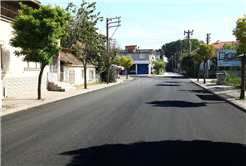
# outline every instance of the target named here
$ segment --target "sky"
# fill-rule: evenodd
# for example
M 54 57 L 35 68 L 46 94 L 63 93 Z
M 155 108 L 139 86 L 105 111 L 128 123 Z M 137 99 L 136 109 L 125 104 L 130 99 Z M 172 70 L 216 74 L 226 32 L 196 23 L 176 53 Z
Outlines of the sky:
M 246 12 L 246 0 L 235 0 L 231 1 L 225 0 L 188 0 L 154 0 L 150 1 L 140 0 L 135 0 L 131 1 L 127 0 L 122 0 L 118 1 L 114 0 L 96 0 L 96 12 L 100 12 L 100 16 L 104 18 L 103 22 L 98 22 L 97 27 L 99 28 L 98 32 L 106 36 L 106 18 L 110 18 L 121 17 L 121 25 L 118 29 L 115 27 L 109 28 L 109 36 L 116 40 L 122 49 L 125 49 L 125 46 L 130 45 L 137 45 L 141 49 L 160 49 L 165 44 L 173 41 L 186 39 L 186 35 L 184 35 L 184 31 L 193 30 L 193 34 L 190 39 L 196 39 L 206 41 L 206 34 L 211 33 L 210 43 L 214 43 L 218 40 L 223 41 L 235 41 L 236 39 L 232 32 L 232 31 L 236 26 L 237 19 L 243 17 Z M 62 0 L 55 0 L 51 1 L 45 0 L 40 0 L 41 4 L 45 5 L 50 4 L 55 4 L 65 8 L 70 1 Z M 72 2 L 78 6 L 80 6 L 82 0 L 73 0 Z

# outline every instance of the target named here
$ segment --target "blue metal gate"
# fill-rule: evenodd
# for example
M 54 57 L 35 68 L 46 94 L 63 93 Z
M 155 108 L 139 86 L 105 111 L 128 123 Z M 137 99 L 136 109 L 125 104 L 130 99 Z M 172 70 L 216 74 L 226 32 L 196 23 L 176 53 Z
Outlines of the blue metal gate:
M 137 74 L 149 74 L 148 71 L 149 65 L 147 64 L 138 64 L 137 69 Z

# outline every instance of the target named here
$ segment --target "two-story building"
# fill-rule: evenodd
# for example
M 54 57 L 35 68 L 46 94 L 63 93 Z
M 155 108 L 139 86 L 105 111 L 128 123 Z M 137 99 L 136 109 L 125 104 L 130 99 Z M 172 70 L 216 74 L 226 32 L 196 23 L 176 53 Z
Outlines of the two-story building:
M 125 46 L 125 50 L 120 50 L 120 54 L 119 52 L 118 56 L 131 56 L 129 57 L 133 58 L 133 64 L 130 68 L 128 72 L 130 74 L 151 74 L 152 68 L 153 70 L 153 66 L 152 62 L 155 61 L 155 51 L 152 49 L 138 49 L 140 48 L 136 46 L 138 45 L 132 45 L 128 46 Z M 125 74 L 127 69 L 124 70 L 122 74 Z

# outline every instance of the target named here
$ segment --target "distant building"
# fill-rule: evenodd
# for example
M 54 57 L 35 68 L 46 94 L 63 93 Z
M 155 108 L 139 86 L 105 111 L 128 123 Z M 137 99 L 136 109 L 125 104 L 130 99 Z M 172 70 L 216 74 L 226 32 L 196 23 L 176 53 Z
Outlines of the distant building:
M 120 56 L 127 56 L 127 55 L 133 58 L 133 64 L 130 68 L 128 72 L 130 74 L 151 74 L 152 68 L 153 70 L 153 66 L 152 62 L 155 61 L 155 51 L 152 49 L 138 49 L 140 48 L 136 46 L 138 45 L 132 45 L 128 46 L 125 46 L 125 50 L 120 50 L 120 53 L 117 55 Z M 122 74 L 126 74 L 126 70 L 128 69 L 125 69 Z

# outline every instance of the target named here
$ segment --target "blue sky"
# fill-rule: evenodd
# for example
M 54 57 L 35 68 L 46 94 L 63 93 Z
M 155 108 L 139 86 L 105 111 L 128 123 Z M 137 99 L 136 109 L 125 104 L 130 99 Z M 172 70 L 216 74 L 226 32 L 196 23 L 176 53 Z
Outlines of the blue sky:
M 184 30 L 194 30 L 193 36 L 191 38 L 205 41 L 207 33 L 211 33 L 211 43 L 218 41 L 216 40 L 225 41 L 235 41 L 235 37 L 231 34 L 234 27 L 235 28 L 237 19 L 245 14 L 246 14 L 246 0 L 240 0 L 231 1 L 225 0 L 214 0 L 216 1 L 209 0 L 205 1 L 197 0 L 184 1 L 180 0 L 156 0 L 152 1 L 136 0 L 131 1 L 127 0 L 116 1 L 114 0 L 98 0 L 96 4 L 97 8 L 97 12 L 101 12 L 100 16 L 104 16 L 104 21 L 99 23 L 98 24 L 99 32 L 106 35 L 106 18 L 112 18 L 121 16 L 121 25 L 117 30 L 112 38 L 117 40 L 123 50 L 126 45 L 136 45 L 143 49 L 157 49 L 161 48 L 163 44 L 178 40 L 179 39 L 185 39 Z M 59 0 L 51 2 L 47 0 L 40 0 L 42 4 L 56 4 L 65 8 L 70 1 L 65 1 Z M 109 36 L 111 37 L 116 28 L 109 28 Z M 81 4 L 82 0 L 72 0 L 78 6 Z

